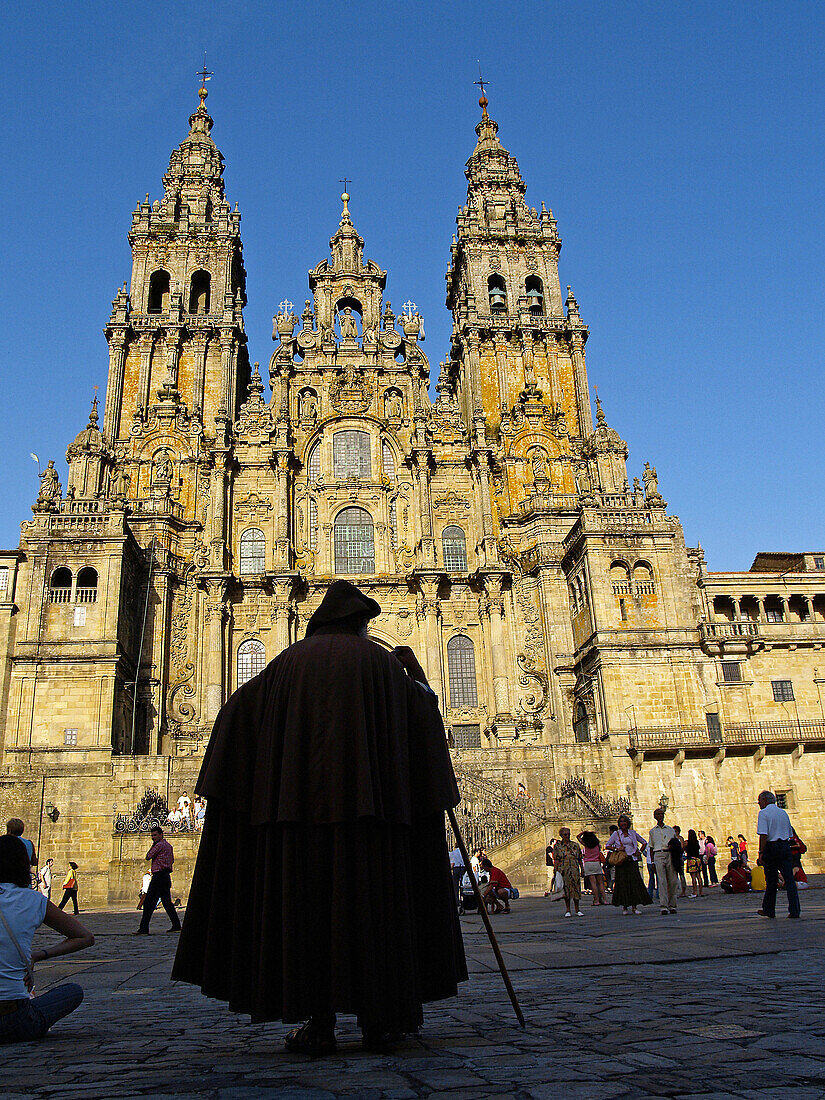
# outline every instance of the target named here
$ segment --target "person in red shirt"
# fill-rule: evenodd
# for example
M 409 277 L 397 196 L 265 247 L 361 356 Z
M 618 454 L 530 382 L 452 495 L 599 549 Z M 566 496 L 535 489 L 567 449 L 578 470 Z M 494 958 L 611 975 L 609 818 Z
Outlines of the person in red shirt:
M 489 859 L 483 858 L 481 862 L 481 868 L 488 873 L 489 879 L 482 895 L 486 904 L 490 905 L 491 912 L 499 912 L 510 913 L 511 883 L 503 871 L 493 866 Z
M 182 928 L 171 897 L 171 872 L 174 861 L 174 853 L 171 844 L 164 839 L 162 830 L 158 827 L 151 829 L 152 845 L 145 858 L 151 861 L 150 867 L 152 878 L 143 901 L 143 913 L 139 928 L 133 935 L 148 935 L 150 921 L 159 899 L 171 921 L 169 932 L 179 932 Z

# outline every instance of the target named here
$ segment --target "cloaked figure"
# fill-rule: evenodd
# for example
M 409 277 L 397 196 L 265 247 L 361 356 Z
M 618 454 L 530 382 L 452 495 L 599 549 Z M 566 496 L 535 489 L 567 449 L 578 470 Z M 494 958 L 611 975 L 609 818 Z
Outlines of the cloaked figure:
M 367 637 L 366 626 L 381 608 L 348 581 L 334 581 L 308 624 L 305 639 L 292 645 L 232 695 L 218 715 L 195 790 L 207 800 L 206 819 L 172 978 L 198 985 L 205 995 L 226 1001 L 231 1010 L 250 1014 L 253 1021 L 306 1022 L 286 1035 L 286 1046 L 317 1055 L 335 1048 L 335 1013 L 356 1014 L 367 1047 L 379 1047 L 423 1023 L 422 1004 L 454 996 L 467 971 L 446 847 L 443 812 L 460 801 L 437 702 L 412 651 L 403 646 L 390 653 Z

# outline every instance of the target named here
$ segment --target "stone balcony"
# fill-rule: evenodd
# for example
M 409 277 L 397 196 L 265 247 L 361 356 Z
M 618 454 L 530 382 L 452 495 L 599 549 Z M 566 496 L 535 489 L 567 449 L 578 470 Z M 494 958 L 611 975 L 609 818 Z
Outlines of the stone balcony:
M 800 757 L 808 745 L 825 746 L 825 720 L 800 720 L 776 722 L 732 723 L 722 726 L 716 735 L 700 727 L 646 727 L 632 728 L 628 734 L 628 752 L 638 769 L 646 757 L 672 757 L 678 767 L 689 756 L 712 756 L 720 763 L 728 753 L 752 755 L 760 761 L 770 749 L 791 746 L 796 759 Z
M 704 652 L 710 656 L 744 656 L 773 645 L 802 645 L 825 644 L 825 621 L 810 619 L 805 621 L 790 620 L 775 622 L 747 620 L 704 622 L 699 623 L 700 644 Z

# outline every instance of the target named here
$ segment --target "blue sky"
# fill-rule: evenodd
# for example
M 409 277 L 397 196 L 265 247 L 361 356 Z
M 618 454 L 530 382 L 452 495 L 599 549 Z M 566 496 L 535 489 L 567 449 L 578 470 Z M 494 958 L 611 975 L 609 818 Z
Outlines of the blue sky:
M 629 443 L 631 479 L 647 460 L 657 467 L 661 491 L 684 525 L 689 546 L 701 540 L 711 569 L 747 568 L 758 550 L 825 549 L 822 512 L 823 420 L 825 5 L 811 4 L 518 3 L 239 3 L 8 3 L 0 51 L 3 262 L 0 266 L 0 347 L 5 398 L 0 545 L 14 547 L 39 485 L 30 452 L 57 459 L 65 486 L 65 447 L 85 424 L 93 385 L 105 387 L 108 359 L 103 330 L 116 289 L 131 273 L 126 235 L 136 200 L 161 194 L 161 177 L 197 103 L 195 74 L 207 52 L 213 136 L 226 159 L 227 195 L 240 205 L 250 301 L 245 313 L 251 358 L 265 365 L 272 351 L 271 317 L 283 297 L 300 304 L 307 295 L 306 271 L 325 256 L 340 213 L 340 177 L 350 176 L 351 212 L 371 258 L 388 270 L 387 294 L 397 310 L 410 297 L 426 318 L 426 349 L 434 372 L 447 351 L 450 321 L 444 305 L 444 278 L 456 210 L 467 192 L 462 168 L 475 143 L 477 58 L 481 58 L 502 143 L 519 159 L 530 205 L 552 207 L 562 236 L 561 284 L 572 284 L 589 329 L 588 372 L 612 424 Z

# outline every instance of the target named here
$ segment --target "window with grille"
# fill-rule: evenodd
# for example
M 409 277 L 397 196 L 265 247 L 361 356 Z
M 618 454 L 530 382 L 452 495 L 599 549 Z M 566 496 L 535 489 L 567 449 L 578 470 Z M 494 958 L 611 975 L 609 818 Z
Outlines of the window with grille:
M 577 703 L 574 724 L 574 733 L 575 741 L 579 743 L 586 743 L 590 741 L 590 735 L 589 720 L 586 708 L 584 704 L 580 702 Z
M 0 567 L 0 594 L 7 593 L 9 581 L 9 567 L 5 566 Z
M 773 695 L 774 701 L 783 702 L 794 701 L 794 696 L 792 682 L 791 680 L 774 680 L 772 683 Z
M 730 661 L 723 661 L 721 664 L 723 676 L 723 681 L 729 683 L 742 683 L 742 672 L 740 662 Z
M 265 556 L 266 544 L 263 532 L 256 528 L 249 528 L 242 533 L 240 541 L 240 575 L 259 574 L 265 572 Z
M 776 805 L 782 809 L 787 810 L 788 806 L 788 792 L 776 792 Z
M 335 519 L 334 538 L 335 572 L 341 574 L 356 574 L 373 573 L 375 568 L 374 539 L 374 530 L 371 516 L 366 510 L 356 507 L 343 509 Z
M 371 473 L 370 438 L 368 433 L 354 430 L 348 430 L 336 433 L 333 438 L 333 458 L 334 478 L 339 479 L 353 477 L 369 477 Z
M 779 623 L 783 622 L 783 613 L 780 607 L 766 607 L 765 612 L 766 622 Z
M 321 471 L 320 443 L 316 443 L 311 450 L 308 459 L 307 465 L 308 471 L 308 477 L 310 481 L 316 481 L 320 479 Z
M 309 539 L 309 546 L 311 550 L 317 550 L 318 540 L 318 518 L 317 505 L 315 499 L 310 499 L 308 511 Z
M 706 723 L 709 739 L 712 743 L 721 743 L 722 739 L 722 733 L 720 719 L 718 713 L 714 712 L 706 712 Z
M 239 646 L 237 654 L 237 686 L 240 687 L 263 670 L 266 664 L 265 649 L 263 643 L 255 639 L 248 639 Z
M 825 557 L 816 556 L 814 559 L 814 565 L 817 570 L 825 570 Z
M 467 568 L 466 543 L 464 530 L 456 525 L 450 525 L 443 530 L 442 535 L 443 559 L 445 570 L 453 572 L 466 572 Z
M 474 646 L 470 638 L 459 634 L 447 642 L 447 657 L 451 707 L 477 706 L 477 691 Z
M 452 727 L 454 746 L 457 749 L 464 749 L 481 748 L 481 743 L 480 726 L 476 724 L 459 724 Z
M 390 479 L 395 479 L 395 462 L 392 450 L 385 441 L 382 445 L 382 463 L 384 476 Z
M 64 745 L 76 746 L 78 737 L 78 729 L 64 729 Z

